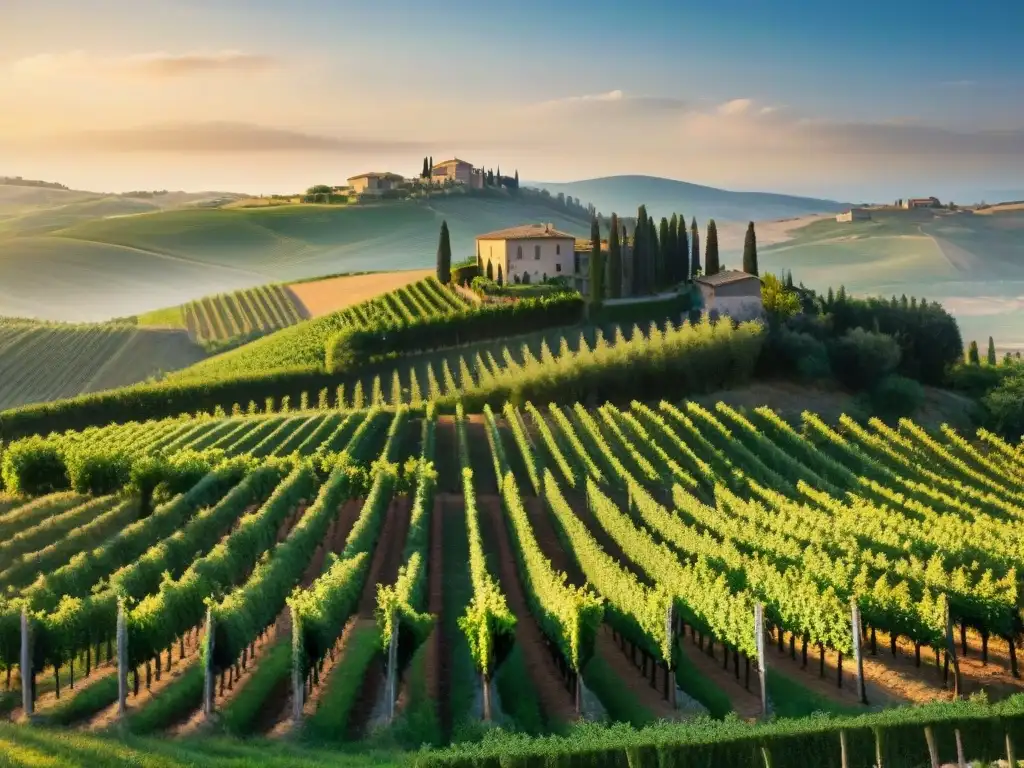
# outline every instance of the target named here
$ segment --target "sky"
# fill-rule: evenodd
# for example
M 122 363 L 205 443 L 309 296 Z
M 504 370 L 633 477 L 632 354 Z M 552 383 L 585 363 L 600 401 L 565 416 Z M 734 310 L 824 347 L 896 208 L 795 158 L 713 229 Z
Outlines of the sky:
M 46 179 L 92 190 L 170 189 L 286 193 L 371 170 L 416 174 L 426 154 L 438 161 L 455 156 L 529 180 L 566 181 L 622 174 L 656 175 L 730 189 L 770 191 L 854 201 L 930 195 L 966 202 L 1024 191 L 1024 2 L 1005 0 L 828 3 L 806 0 L 633 0 L 629 4 L 604 0 L 272 0 L 0 0 L 0 174 Z

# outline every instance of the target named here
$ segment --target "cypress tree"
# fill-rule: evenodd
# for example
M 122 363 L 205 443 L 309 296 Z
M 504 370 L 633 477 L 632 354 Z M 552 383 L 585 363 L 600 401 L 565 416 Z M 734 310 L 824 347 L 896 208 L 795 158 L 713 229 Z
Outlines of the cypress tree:
M 658 237 L 658 227 L 652 217 L 649 217 L 647 239 L 648 246 L 647 255 L 647 278 L 646 293 L 653 293 L 657 291 L 658 285 L 658 266 L 660 250 L 660 245 Z
M 680 281 L 688 281 L 691 279 L 690 256 L 690 249 L 686 223 L 684 214 L 679 216 L 677 231 L 677 251 L 675 257 L 678 262 L 677 268 Z
M 757 251 L 756 236 L 754 222 L 750 221 L 748 225 L 745 238 L 743 257 L 743 271 L 752 275 L 758 275 Z
M 679 221 L 677 213 L 673 213 L 669 221 L 668 233 L 669 239 L 669 246 L 667 250 L 666 267 L 666 276 L 669 283 L 675 285 L 684 279 L 680 271 L 678 259 L 679 239 Z
M 666 217 L 662 217 L 660 222 L 659 231 L 659 240 L 658 263 L 656 286 L 659 290 L 663 287 L 673 282 L 670 273 L 671 256 L 669 251 L 672 239 L 669 221 Z
M 792 272 L 793 271 L 789 270 L 786 276 L 786 289 L 793 289 L 794 287 Z M 895 296 L 894 299 L 895 302 Z
M 635 296 L 643 293 L 644 287 L 644 255 L 646 247 L 645 243 L 647 231 L 646 223 L 639 215 L 633 234 L 633 239 L 629 263 L 631 267 L 631 276 L 630 293 Z
M 437 255 L 437 265 L 436 274 L 438 281 L 445 285 L 450 282 L 451 252 L 450 239 L 449 232 L 446 220 L 442 220 Z
M 594 216 L 591 227 L 591 236 L 592 246 L 590 260 L 590 300 L 592 305 L 599 306 L 604 296 L 604 284 L 605 266 L 601 247 L 600 224 L 598 219 Z
M 434 166 L 432 156 L 429 156 L 429 169 L 432 176 L 432 170 Z
M 978 345 L 976 341 L 971 341 L 968 352 L 968 362 L 972 365 L 980 365 L 980 358 Z
M 701 268 L 699 240 L 699 234 L 696 221 L 694 216 L 691 223 L 691 278 L 696 278 L 700 272 Z
M 619 235 L 619 226 L 616 213 L 612 213 L 610 219 L 608 265 L 608 293 L 610 298 L 622 298 L 622 266 Z
M 988 340 L 987 360 L 988 364 L 993 366 L 997 365 L 997 360 L 995 347 L 993 338 L 991 335 Z
M 720 271 L 717 227 L 714 219 L 710 219 L 708 224 L 705 251 L 705 260 L 706 274 L 711 275 L 716 274 Z

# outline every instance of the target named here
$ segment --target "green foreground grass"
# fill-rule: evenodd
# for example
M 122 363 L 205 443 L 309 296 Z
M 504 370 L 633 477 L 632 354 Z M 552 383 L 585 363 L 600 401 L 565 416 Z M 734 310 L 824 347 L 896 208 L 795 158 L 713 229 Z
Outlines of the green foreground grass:
M 30 766 L 38 768 L 121 768 L 128 765 L 144 768 L 245 768 L 250 765 L 265 768 L 319 768 L 323 766 L 397 766 L 406 763 L 402 753 L 381 750 L 346 753 L 337 749 L 325 750 L 263 740 L 245 742 L 207 737 L 200 740 L 167 740 L 130 736 L 119 739 L 87 735 L 75 732 L 27 728 L 3 724 L 0 728 L 0 766 Z

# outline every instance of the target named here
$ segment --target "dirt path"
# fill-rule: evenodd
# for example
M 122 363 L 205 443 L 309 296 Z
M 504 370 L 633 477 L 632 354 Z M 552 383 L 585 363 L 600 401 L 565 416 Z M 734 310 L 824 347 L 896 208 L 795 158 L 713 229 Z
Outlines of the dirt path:
M 545 639 L 530 610 L 522 587 L 515 557 L 504 521 L 500 499 L 495 495 L 481 495 L 477 499 L 483 540 L 490 555 L 491 566 L 498 575 L 501 588 L 507 599 L 509 607 L 517 619 L 515 641 L 522 652 L 524 663 L 538 696 L 542 710 L 549 719 L 562 723 L 568 723 L 577 719 L 573 695 L 562 682 L 562 677 L 548 649 Z
M 375 622 L 375 610 L 377 606 L 377 584 L 391 585 L 395 582 L 400 568 L 411 515 L 411 499 L 407 496 L 395 496 L 389 504 L 361 597 L 358 612 L 360 622 Z M 361 736 L 370 720 L 379 695 L 385 672 L 383 653 L 377 653 L 366 669 L 358 697 L 351 710 L 348 726 L 350 737 L 355 739 Z
M 685 713 L 675 709 L 664 697 L 662 690 L 652 686 L 648 677 L 634 664 L 629 656 L 614 640 L 610 626 L 605 624 L 598 633 L 596 641 L 596 652 L 611 669 L 626 689 L 633 695 L 640 705 L 658 719 L 674 720 L 684 717 Z M 656 686 L 664 686 L 663 671 L 660 667 L 655 674 Z M 676 684 L 673 677 L 669 685 Z
M 438 474 L 437 493 L 461 493 L 461 473 L 458 456 L 458 444 L 454 418 L 450 416 L 438 416 L 435 428 L 435 463 Z
M 729 699 L 731 707 L 741 719 L 750 720 L 758 718 L 761 712 L 761 705 L 758 680 L 752 667 L 750 690 L 745 689 L 745 680 L 741 669 L 741 680 L 737 681 L 733 672 L 724 670 L 721 663 L 710 657 L 698 648 L 695 641 L 683 637 L 679 645 L 680 651 L 702 676 L 716 684 L 720 691 Z
M 445 599 L 443 559 L 445 531 L 459 524 L 450 502 L 438 494 L 435 501 L 431 519 L 430 552 L 428 562 L 428 611 L 438 618 L 427 640 L 426 662 L 427 676 L 427 690 L 429 698 L 436 703 L 442 735 L 447 740 L 452 728 L 452 710 L 450 697 L 451 681 L 451 651 L 442 620 Z
M 467 438 L 470 448 L 470 461 L 474 476 L 474 486 L 478 495 L 485 494 L 496 494 L 498 490 L 497 479 L 483 416 L 479 414 L 469 414 L 466 418 L 466 428 Z
M 322 574 L 328 553 L 340 554 L 344 550 L 346 541 L 362 509 L 362 500 L 351 499 L 342 504 L 335 519 L 331 522 L 322 545 L 317 548 L 300 582 L 300 587 L 306 589 Z M 291 676 L 282 676 L 268 696 L 259 717 L 254 725 L 253 733 L 270 733 L 283 730 L 290 724 L 291 700 Z M 292 624 L 290 609 L 287 605 L 279 615 L 268 637 L 273 637 L 271 644 L 282 642 L 291 642 Z M 244 684 L 247 676 L 238 681 Z M 237 689 L 233 694 L 238 695 Z
M 671 719 L 680 717 L 681 713 L 671 707 L 658 690 L 651 687 L 649 680 L 612 638 L 610 629 L 606 624 L 598 633 L 595 651 L 639 702 L 644 707 L 656 717 Z M 567 574 L 569 582 L 575 586 L 583 586 L 586 581 L 574 559 L 562 547 L 553 521 L 542 500 L 536 497 L 527 497 L 524 502 L 535 536 L 542 551 L 551 562 L 552 567 Z

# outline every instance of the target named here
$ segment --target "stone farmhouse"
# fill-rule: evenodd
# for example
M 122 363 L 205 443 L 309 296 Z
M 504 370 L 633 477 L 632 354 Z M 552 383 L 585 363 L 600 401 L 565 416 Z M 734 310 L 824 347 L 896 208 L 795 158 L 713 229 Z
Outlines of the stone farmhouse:
M 836 221 L 840 223 L 850 223 L 856 221 L 870 220 L 871 218 L 870 212 L 863 208 L 852 208 L 844 212 L 840 213 L 836 216 Z
M 550 223 L 525 225 L 499 230 L 481 235 L 476 238 L 477 260 L 481 273 L 490 279 L 506 283 L 539 283 L 546 279 L 561 276 L 571 280 L 574 276 L 574 236 L 558 230 Z
M 484 187 L 482 169 L 475 169 L 473 165 L 457 158 L 433 165 L 431 171 L 431 181 L 435 183 L 443 183 L 447 181 L 463 184 L 470 188 L 479 189 Z
M 403 175 L 387 172 L 369 172 L 346 179 L 353 193 L 360 195 L 380 195 L 387 191 L 397 189 L 404 181 Z
M 922 198 L 912 198 L 902 201 L 904 209 L 927 208 L 937 208 L 942 206 L 939 199 L 933 196 L 934 197 Z
M 735 270 L 726 270 L 715 274 L 698 277 L 694 281 L 701 295 L 702 309 L 709 314 L 727 315 L 737 320 L 748 320 L 762 316 L 763 312 L 760 281 L 757 276 Z

